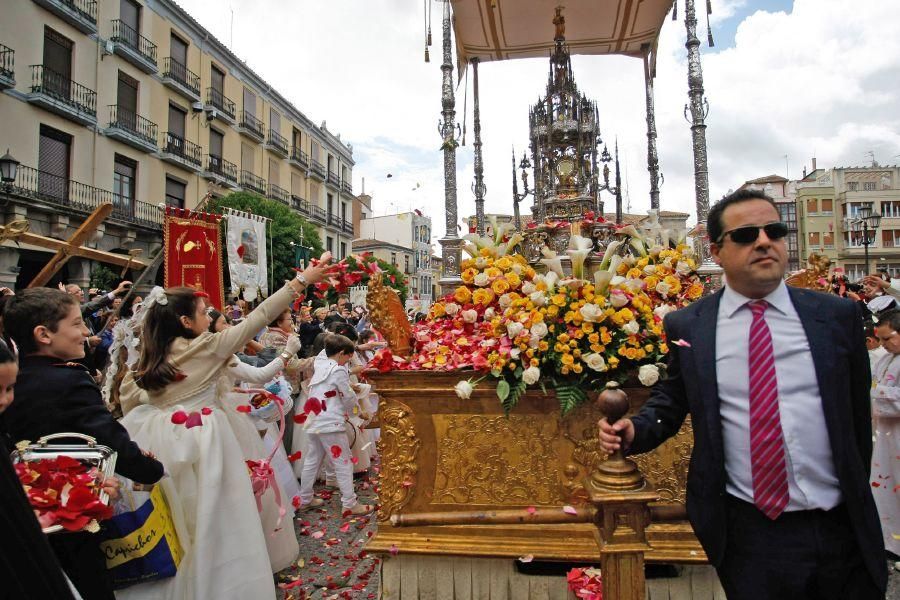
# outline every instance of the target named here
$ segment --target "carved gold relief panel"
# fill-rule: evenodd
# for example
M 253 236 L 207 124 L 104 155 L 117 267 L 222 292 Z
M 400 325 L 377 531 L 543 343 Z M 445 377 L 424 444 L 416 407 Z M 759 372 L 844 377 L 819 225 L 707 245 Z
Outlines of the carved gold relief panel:
M 412 409 L 400 402 L 395 400 L 389 403 L 382 401 L 379 413 L 381 429 L 381 437 L 379 443 L 379 451 L 381 455 L 380 490 L 380 508 L 378 514 L 378 521 L 385 521 L 409 502 L 414 491 L 418 471 L 417 458 L 421 443 L 417 436 Z

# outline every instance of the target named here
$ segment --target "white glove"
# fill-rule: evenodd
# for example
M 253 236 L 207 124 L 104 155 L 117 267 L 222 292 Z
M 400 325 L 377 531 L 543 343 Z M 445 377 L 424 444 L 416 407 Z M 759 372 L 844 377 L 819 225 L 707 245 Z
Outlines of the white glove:
M 297 335 L 289 335 L 284 351 L 285 352 L 293 356 L 295 356 L 301 347 L 301 341 Z

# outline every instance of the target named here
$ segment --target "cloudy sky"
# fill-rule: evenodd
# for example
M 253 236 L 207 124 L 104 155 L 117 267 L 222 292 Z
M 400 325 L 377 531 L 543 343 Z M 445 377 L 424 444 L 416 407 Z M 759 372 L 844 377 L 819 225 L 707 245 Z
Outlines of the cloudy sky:
M 795 178 L 817 157 L 819 167 L 869 164 L 871 151 L 881 164 L 900 162 L 900 0 L 713 0 L 712 27 L 717 46 L 706 46 L 705 19 L 701 18 L 702 62 L 710 113 L 707 121 L 711 198 L 715 199 L 749 179 L 775 173 Z M 179 0 L 181 5 L 307 115 L 354 145 L 354 189 L 372 194 L 376 214 L 420 208 L 433 218 L 435 239 L 444 234 L 442 162 L 436 128 L 440 113 L 440 3 L 434 2 L 432 62 L 424 63 L 423 0 Z M 546 58 L 482 64 L 480 70 L 487 212 L 511 212 L 510 151 L 527 147 L 527 109 L 545 90 L 548 65 Z M 618 139 L 631 213 L 649 209 L 642 67 L 640 60 L 622 57 L 575 57 L 573 63 L 579 88 L 598 103 L 605 142 Z M 694 213 L 693 172 L 689 126 L 682 114 L 688 97 L 684 22 L 667 20 L 660 41 L 656 98 L 660 161 L 665 180 L 661 195 L 661 208 Z M 458 151 L 459 215 L 473 214 L 471 123 L 472 100 L 469 86 L 467 145 Z M 464 87 L 457 89 L 458 118 L 462 119 Z

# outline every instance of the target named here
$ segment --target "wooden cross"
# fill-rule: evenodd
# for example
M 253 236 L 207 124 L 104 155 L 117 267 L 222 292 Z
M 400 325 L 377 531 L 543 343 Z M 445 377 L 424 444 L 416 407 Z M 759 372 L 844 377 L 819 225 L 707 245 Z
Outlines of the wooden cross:
M 77 256 L 114 264 L 120 266 L 129 266 L 133 268 L 144 268 L 146 264 L 134 260 L 133 256 L 125 256 L 84 247 L 82 246 L 96 231 L 99 226 L 109 215 L 114 207 L 111 203 L 104 203 L 97 207 L 84 221 L 69 240 L 63 241 L 25 232 L 15 237 L 21 241 L 57 250 L 55 254 L 32 281 L 28 284 L 29 288 L 44 286 L 62 267 L 72 256 Z

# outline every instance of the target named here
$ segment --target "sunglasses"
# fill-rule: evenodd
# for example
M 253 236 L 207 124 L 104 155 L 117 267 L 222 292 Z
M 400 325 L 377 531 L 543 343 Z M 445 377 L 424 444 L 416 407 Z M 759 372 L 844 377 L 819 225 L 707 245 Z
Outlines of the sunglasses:
M 720 245 L 726 236 L 730 236 L 733 242 L 740 244 L 749 244 L 754 242 L 758 239 L 760 230 L 764 230 L 767 237 L 771 240 L 777 240 L 783 238 L 787 235 L 788 231 L 787 225 L 781 222 L 775 222 L 760 226 L 753 225 L 740 227 L 724 232 L 715 242 Z

